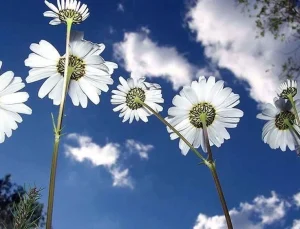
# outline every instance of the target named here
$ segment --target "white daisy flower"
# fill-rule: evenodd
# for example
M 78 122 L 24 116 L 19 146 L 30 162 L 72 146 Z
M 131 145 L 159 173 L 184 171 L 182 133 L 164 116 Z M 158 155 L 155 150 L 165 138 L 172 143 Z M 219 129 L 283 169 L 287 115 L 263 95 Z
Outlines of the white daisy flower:
M 105 47 L 102 43 L 100 45 L 80 39 L 83 36 L 77 33 L 73 34 L 70 44 L 69 69 L 72 70 L 68 93 L 71 98 L 74 105 L 78 107 L 79 103 L 83 108 L 86 108 L 88 103 L 88 98 L 95 104 L 99 104 L 101 91 L 108 92 L 108 85 L 114 84 L 111 75 L 115 68 L 119 67 L 114 63 L 105 61 L 99 54 L 101 54 Z M 52 98 L 54 105 L 59 105 L 61 102 L 63 83 L 65 57 L 60 55 L 58 52 L 49 42 L 43 40 L 38 44 L 32 44 L 29 48 L 33 51 L 25 61 L 25 65 L 32 68 L 29 72 L 29 76 L 26 78 L 26 82 L 30 83 L 47 78 L 40 89 L 38 95 L 40 98 L 44 98 L 48 93 L 51 100 Z
M 53 4 L 45 0 L 45 4 L 52 10 L 44 12 L 44 16 L 53 18 L 55 19 L 51 20 L 49 24 L 53 25 L 57 25 L 62 23 L 66 23 L 67 19 L 71 19 L 74 24 L 78 24 L 86 20 L 89 15 L 90 14 L 86 4 L 81 4 L 81 2 L 76 0 L 57 0 L 57 7 Z
M 269 144 L 272 149 L 276 149 L 280 148 L 282 151 L 286 151 L 287 146 L 292 151 L 299 147 L 300 140 L 296 133 L 292 130 L 291 130 L 286 122 L 289 122 L 294 128 L 296 132 L 300 134 L 300 129 L 295 123 L 296 119 L 294 111 L 290 102 L 285 100 L 281 98 L 275 98 L 274 101 L 275 106 L 269 103 L 264 105 L 261 113 L 257 115 L 257 119 L 267 120 L 268 122 L 264 125 L 262 134 L 262 138 L 265 143 Z M 300 100 L 296 100 L 296 104 L 297 110 L 300 110 Z
M 278 96 L 284 99 L 289 99 L 289 96 L 294 97 L 296 96 L 297 92 L 297 82 L 293 80 L 288 79 L 287 81 L 283 83 L 278 87 L 276 91 Z
M 19 113 L 31 115 L 32 111 L 29 107 L 24 104 L 29 98 L 29 94 L 25 92 L 17 92 L 26 86 L 25 85 L 20 77 L 14 77 L 14 73 L 12 71 L 8 71 L 0 75 L 0 143 L 3 143 L 6 137 L 4 136 L 11 137 L 12 133 L 12 130 L 16 130 L 18 127 L 18 123 L 21 123 L 23 121 Z M 0 69 L 2 65 L 2 63 L 0 60 Z
M 231 137 L 225 128 L 235 128 L 240 119 L 243 115 L 242 111 L 234 107 L 239 103 L 239 95 L 232 93 L 232 89 L 228 87 L 224 88 L 224 81 L 220 80 L 216 82 L 214 77 L 210 76 L 207 80 L 202 75 L 198 82 L 194 80 L 190 86 L 186 86 L 180 91 L 180 95 L 175 96 L 172 102 L 175 107 L 171 107 L 168 111 L 169 116 L 165 119 L 178 131 L 196 148 L 202 146 L 203 151 L 207 152 L 204 140 L 203 127 L 200 117 L 201 113 L 206 115 L 206 122 L 210 146 L 215 145 L 219 148 L 226 138 L 226 140 Z M 179 146 L 183 155 L 187 154 L 189 150 L 189 146 L 180 139 Z M 170 136 L 172 140 L 177 139 L 178 135 L 169 128 L 166 129 L 172 134 Z
M 118 77 L 121 84 L 116 87 L 120 90 L 114 90 L 111 92 L 115 95 L 112 95 L 111 103 L 118 106 L 113 109 L 114 112 L 120 111 L 119 117 L 124 117 L 123 122 L 129 121 L 130 124 L 135 119 L 137 122 L 140 119 L 145 122 L 149 122 L 147 117 L 152 113 L 145 108 L 139 103 L 135 102 L 135 98 L 138 97 L 142 101 L 153 109 L 157 112 L 163 111 L 163 107 L 157 103 L 163 103 L 164 101 L 162 97 L 160 85 L 151 83 L 145 82 L 145 78 L 133 79 L 135 78 L 128 78 L 127 81 L 122 77 Z

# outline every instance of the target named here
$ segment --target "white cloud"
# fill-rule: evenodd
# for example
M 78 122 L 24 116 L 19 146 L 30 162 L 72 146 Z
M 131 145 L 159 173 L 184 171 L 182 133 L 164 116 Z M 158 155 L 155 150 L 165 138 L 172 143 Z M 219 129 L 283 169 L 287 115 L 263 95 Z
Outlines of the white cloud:
M 291 229 L 300 229 L 300 220 L 294 220 L 293 223 L 293 225 Z
M 145 145 L 140 142 L 136 141 L 132 139 L 130 139 L 126 141 L 125 145 L 127 149 L 128 149 L 130 153 L 138 154 L 139 155 L 141 159 L 148 159 L 149 157 L 148 155 L 149 151 L 153 149 L 155 147 L 152 145 Z
M 111 143 L 101 146 L 94 142 L 91 137 L 74 133 L 67 135 L 67 140 L 71 140 L 75 141 L 76 145 L 68 143 L 64 145 L 65 151 L 66 156 L 70 157 L 79 162 L 88 161 L 94 166 L 102 166 L 112 175 L 113 185 L 115 187 L 127 187 L 133 189 L 134 187 L 133 180 L 129 173 L 129 169 L 124 167 L 121 163 L 121 148 L 119 144 Z M 141 159 L 148 159 L 148 155 L 149 151 L 153 149 L 153 145 L 146 145 L 136 141 L 132 139 L 125 141 L 125 147 L 130 153 L 139 155 Z
M 161 77 L 173 83 L 173 87 L 177 89 L 181 86 L 189 83 L 193 77 L 200 73 L 205 75 L 218 74 L 218 73 L 208 68 L 199 69 L 191 64 L 188 60 L 173 47 L 167 46 L 160 46 L 149 38 L 150 29 L 142 26 L 141 32 L 133 32 L 125 33 L 123 41 L 114 45 L 114 54 L 117 59 L 123 60 L 126 71 L 131 72 L 131 77 L 139 77 L 143 76 L 156 77 Z
M 113 178 L 113 186 L 118 187 L 130 187 L 132 189 L 134 188 L 132 180 L 129 176 L 129 170 L 128 168 L 123 170 L 122 171 L 119 167 L 116 167 L 109 169 L 109 171 L 112 174 Z
M 298 193 L 293 196 L 295 203 L 297 207 L 300 207 L 300 192 Z
M 234 227 L 236 228 L 251 229 L 264 229 L 267 225 L 271 225 L 276 223 L 280 223 L 285 216 L 287 211 L 292 205 L 285 200 L 279 197 L 275 192 L 271 192 L 271 197 L 259 196 L 254 199 L 251 203 L 241 203 L 238 208 L 230 209 L 230 213 Z M 193 228 L 194 229 L 227 229 L 225 218 L 223 215 L 221 216 L 218 215 L 210 217 L 204 214 L 200 213 Z
M 197 0 L 187 13 L 187 22 L 189 27 L 196 35 L 196 40 L 204 46 L 206 57 L 211 58 L 212 62 L 222 68 L 226 68 L 232 71 L 237 78 L 247 81 L 250 87 L 250 96 L 260 102 L 270 102 L 275 94 L 274 90 L 276 89 L 279 81 L 278 76 L 281 71 L 281 67 L 288 56 L 283 54 L 295 49 L 296 45 L 294 41 L 284 42 L 274 40 L 272 35 L 267 33 L 264 38 L 256 39 L 256 34 L 255 17 L 250 18 L 247 14 L 242 13 L 234 0 L 229 1 L 219 0 Z M 266 72 L 269 68 L 270 71 Z
M 115 33 L 115 29 L 111 26 L 110 25 L 108 29 L 110 34 L 114 34 Z
M 78 147 L 71 146 L 65 143 L 65 154 L 79 162 L 88 161 L 94 166 L 103 166 L 112 175 L 113 183 L 113 187 L 126 187 L 133 188 L 132 179 L 129 175 L 129 170 L 127 169 L 121 171 L 119 167 L 118 160 L 120 156 L 119 144 L 109 143 L 102 147 L 92 141 L 90 137 L 73 133 L 66 136 L 68 140 L 74 140 L 78 143 Z
M 121 3 L 120 2 L 117 6 L 117 11 L 124 12 L 125 10 L 124 5 Z
M 120 152 L 118 148 L 120 146 L 117 144 L 109 143 L 102 147 L 93 142 L 91 138 L 87 136 L 83 136 L 76 134 L 68 134 L 67 139 L 74 140 L 79 144 L 79 147 L 73 147 L 69 145 L 65 145 L 65 152 L 67 156 L 71 156 L 72 157 L 77 161 L 82 162 L 86 160 L 92 163 L 92 165 L 97 166 L 111 166 L 115 164 L 116 164 L 118 157 L 119 159 Z

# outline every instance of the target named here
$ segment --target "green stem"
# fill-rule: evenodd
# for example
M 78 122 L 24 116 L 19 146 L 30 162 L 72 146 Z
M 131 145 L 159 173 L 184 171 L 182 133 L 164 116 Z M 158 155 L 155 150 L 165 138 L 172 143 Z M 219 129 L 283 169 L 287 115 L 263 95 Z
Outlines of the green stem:
M 288 95 L 288 98 L 291 103 L 296 117 L 298 127 L 300 125 L 300 121 L 298 113 L 295 102 L 292 96 L 290 95 Z
M 296 130 L 293 125 L 289 122 L 290 121 L 286 119 L 285 121 L 284 119 L 284 123 L 288 125 L 289 129 L 295 133 L 300 140 L 300 135 Z
M 70 74 L 71 76 L 71 72 L 68 67 L 69 65 L 69 46 L 71 29 L 73 21 L 70 18 L 67 22 L 66 48 L 64 78 L 63 86 L 61 103 L 59 108 L 59 112 L 57 120 L 57 123 L 54 131 L 55 135 L 53 154 L 52 159 L 51 170 L 49 186 L 48 205 L 47 212 L 46 229 L 52 229 L 52 221 L 53 207 L 54 201 L 55 183 L 57 164 L 58 153 L 61 133 L 63 118 L 65 103 L 65 101 L 68 89 Z
M 228 229 L 233 229 L 233 225 L 232 224 L 231 219 L 226 202 L 221 185 L 220 181 L 219 180 L 216 168 L 215 163 L 213 160 L 213 156 L 211 148 L 209 142 L 208 134 L 207 129 L 206 119 L 206 115 L 204 113 L 200 115 L 200 119 L 202 123 L 203 127 L 204 139 L 206 147 L 208 154 L 207 166 L 210 170 L 212 174 L 213 178 L 219 197 L 222 207 L 225 217 Z
M 200 117 L 203 123 L 204 139 L 206 143 L 208 154 L 208 160 L 205 159 L 191 144 L 187 141 L 183 135 L 182 135 L 169 123 L 158 113 L 148 105 L 142 101 L 137 97 L 135 100 L 138 104 L 139 103 L 145 107 L 149 110 L 162 122 L 176 133 L 191 149 L 203 162 L 210 170 L 212 174 L 221 203 L 226 220 L 228 228 L 229 229 L 233 229 L 233 228 L 226 202 L 222 189 L 218 176 L 213 158 L 211 148 L 210 148 L 208 136 L 206 124 L 206 119 L 205 114 Z
M 194 148 L 192 144 L 189 143 L 183 135 L 179 132 L 169 123 L 158 113 L 148 105 L 142 101 L 138 98 L 135 98 L 136 102 L 139 103 L 145 107 L 149 110 L 162 122 L 167 126 L 183 140 L 191 149 L 205 164 L 206 159 Z
M 206 148 L 208 155 L 208 162 L 212 163 L 213 162 L 213 158 L 211 148 L 209 142 L 208 134 L 207 129 L 206 118 L 206 114 L 202 113 L 200 116 L 200 119 L 202 123 L 203 128 L 204 140 L 206 147 Z

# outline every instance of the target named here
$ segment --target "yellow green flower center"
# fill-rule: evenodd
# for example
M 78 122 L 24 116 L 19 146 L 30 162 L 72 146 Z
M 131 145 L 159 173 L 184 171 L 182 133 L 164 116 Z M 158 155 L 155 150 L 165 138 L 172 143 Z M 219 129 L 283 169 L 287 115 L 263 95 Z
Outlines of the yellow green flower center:
M 83 60 L 73 55 L 70 55 L 69 58 L 69 68 L 72 68 L 72 72 L 71 77 L 72 80 L 78 80 L 85 75 L 85 64 Z M 57 71 L 63 76 L 64 76 L 65 60 L 64 56 L 63 58 L 60 58 L 58 63 L 57 66 Z
M 144 102 L 146 98 L 145 91 L 143 89 L 139 88 L 133 88 L 132 90 L 131 88 L 127 94 L 126 99 L 126 103 L 129 108 L 133 110 L 136 110 L 143 107 L 143 105 L 139 103 L 137 103 L 135 99 L 136 99 L 137 96 L 142 102 Z
M 59 19 L 64 22 L 67 22 L 67 19 L 71 19 L 74 24 L 78 24 L 82 22 L 83 18 L 82 19 L 82 14 L 81 14 L 78 12 L 72 9 L 64 9 L 59 11 Z
M 289 96 L 294 97 L 297 93 L 297 88 L 293 87 L 288 87 L 287 89 L 283 90 L 279 96 L 284 99 L 289 99 Z
M 200 117 L 201 114 L 205 114 L 206 120 L 206 125 L 208 126 L 212 124 L 215 119 L 216 114 L 216 110 L 215 109 L 211 104 L 204 102 L 196 105 L 190 110 L 189 114 L 189 118 L 190 122 L 194 127 L 199 128 L 203 128 L 203 125 L 201 120 Z
M 275 126 L 280 130 L 285 130 L 289 129 L 289 127 L 285 122 L 285 120 L 289 121 L 291 124 L 292 125 L 293 125 L 295 120 L 295 116 L 292 112 L 288 111 L 282 111 L 282 112 L 277 115 L 276 114 L 275 121 Z

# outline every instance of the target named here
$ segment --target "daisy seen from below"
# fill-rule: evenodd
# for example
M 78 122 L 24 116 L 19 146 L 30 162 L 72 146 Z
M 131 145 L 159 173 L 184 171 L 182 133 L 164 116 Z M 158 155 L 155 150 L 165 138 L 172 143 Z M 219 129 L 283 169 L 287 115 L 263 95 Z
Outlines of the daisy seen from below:
M 146 82 L 144 77 L 136 79 L 131 77 L 126 80 L 122 77 L 118 77 L 121 84 L 117 86 L 118 90 L 113 90 L 112 93 L 113 93 L 111 101 L 112 105 L 118 105 L 112 110 L 116 112 L 120 111 L 119 117 L 124 117 L 123 122 L 129 121 L 130 124 L 134 119 L 138 122 L 140 118 L 143 122 L 148 122 L 148 118 L 151 114 L 141 103 L 136 102 L 136 98 L 140 99 L 143 102 L 149 106 L 157 112 L 161 112 L 164 108 L 158 103 L 163 103 L 164 101 L 162 97 L 161 89 L 160 85 Z
M 289 99 L 295 97 L 297 93 L 297 82 L 294 80 L 292 80 L 288 79 L 287 81 L 283 83 L 277 88 L 276 92 L 279 97 L 285 99 Z
M 282 151 L 286 151 L 287 146 L 292 151 L 298 148 L 300 143 L 299 135 L 300 133 L 300 129 L 298 125 L 296 125 L 296 116 L 291 104 L 290 101 L 279 98 L 275 98 L 274 101 L 275 106 L 270 103 L 263 105 L 262 113 L 258 114 L 256 118 L 267 121 L 263 128 L 262 136 L 262 140 L 269 145 L 272 149 L 276 149 L 280 148 Z M 296 100 L 295 103 L 298 111 L 300 108 L 300 100 Z
M 206 78 L 202 76 L 198 81 L 193 81 L 191 86 L 185 86 L 172 100 L 174 107 L 169 108 L 166 120 L 196 148 L 202 147 L 203 151 L 208 151 L 204 140 L 203 121 L 200 116 L 205 118 L 209 142 L 210 146 L 215 145 L 219 148 L 224 141 L 230 139 L 230 136 L 226 128 L 235 128 L 243 115 L 243 113 L 240 109 L 234 108 L 239 102 L 239 95 L 233 93 L 231 88 L 227 87 L 224 88 L 224 81 L 220 80 L 216 82 L 215 77 L 211 76 L 206 80 Z M 179 141 L 179 147 L 183 155 L 187 154 L 190 148 L 181 138 Z M 169 128 L 167 128 L 168 131 L 172 140 L 177 139 L 178 135 Z
M 297 92 L 297 82 L 294 80 L 287 79 L 287 81 L 281 84 L 276 90 L 277 94 L 280 98 L 289 100 L 292 107 L 293 108 L 297 124 L 300 125 L 300 121 L 295 102 L 296 99 L 299 99 L 299 96 Z
M 75 24 L 79 24 L 85 20 L 86 20 L 90 13 L 88 8 L 86 4 L 81 4 L 81 2 L 76 0 L 57 0 L 57 6 L 45 0 L 45 4 L 52 10 L 44 12 L 44 16 L 46 17 L 55 18 L 51 20 L 49 24 L 53 25 L 57 25 L 63 23 L 67 23 L 69 19 L 71 22 Z
M 82 39 L 84 34 L 75 32 L 71 34 L 68 76 L 70 80 L 68 89 L 68 93 L 74 105 L 77 106 L 81 105 L 85 109 L 88 103 L 88 98 L 95 104 L 99 104 L 101 91 L 108 92 L 108 85 L 114 84 L 111 75 L 118 66 L 112 62 L 106 62 L 100 55 L 103 51 L 105 47 L 103 44 L 96 44 Z M 60 56 L 59 52 L 48 42 L 43 40 L 37 44 L 33 44 L 29 47 L 33 51 L 25 61 L 25 65 L 33 69 L 29 70 L 29 75 L 26 79 L 26 83 L 30 83 L 47 78 L 41 87 L 38 93 L 39 98 L 44 98 L 47 94 L 50 99 L 52 99 L 55 105 L 61 104 L 64 74 L 65 56 Z
M 8 71 L 0 75 L 0 143 L 3 143 L 5 139 L 5 136 L 9 138 L 12 134 L 12 130 L 16 130 L 18 127 L 18 123 L 21 123 L 23 121 L 19 113 L 31 115 L 32 111 L 28 106 L 23 103 L 29 99 L 29 94 L 25 92 L 18 92 L 25 87 L 25 85 L 20 77 L 14 77 L 14 73 L 12 71 Z M 3 63 L 0 60 L 0 69 Z

